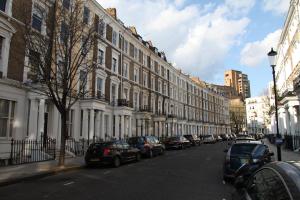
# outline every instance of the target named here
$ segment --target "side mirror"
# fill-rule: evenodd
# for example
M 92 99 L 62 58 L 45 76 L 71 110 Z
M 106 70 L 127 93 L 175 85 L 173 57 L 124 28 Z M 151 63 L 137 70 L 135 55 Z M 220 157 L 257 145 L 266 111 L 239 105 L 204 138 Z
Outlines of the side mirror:
M 235 181 L 234 184 L 235 188 L 238 190 L 243 189 L 241 188 L 245 187 L 244 179 L 243 176 L 238 176 Z
M 222 152 L 227 153 L 228 151 L 228 149 L 226 149 Z

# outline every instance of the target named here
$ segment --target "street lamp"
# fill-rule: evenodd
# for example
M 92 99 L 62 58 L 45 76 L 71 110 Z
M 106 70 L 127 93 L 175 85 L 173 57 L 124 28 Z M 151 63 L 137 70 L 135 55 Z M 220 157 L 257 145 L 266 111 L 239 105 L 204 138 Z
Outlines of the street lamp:
M 279 133 L 278 120 L 278 113 L 277 96 L 276 81 L 275 76 L 275 72 L 276 60 L 277 52 L 273 50 L 273 47 L 270 52 L 268 54 L 269 62 L 272 68 L 273 80 L 274 87 L 275 105 L 275 114 L 276 126 L 277 132 L 276 136 L 278 140 L 282 138 L 281 137 Z M 281 161 L 281 149 L 280 145 L 281 145 L 279 141 L 276 142 L 277 148 L 277 157 L 278 161 Z

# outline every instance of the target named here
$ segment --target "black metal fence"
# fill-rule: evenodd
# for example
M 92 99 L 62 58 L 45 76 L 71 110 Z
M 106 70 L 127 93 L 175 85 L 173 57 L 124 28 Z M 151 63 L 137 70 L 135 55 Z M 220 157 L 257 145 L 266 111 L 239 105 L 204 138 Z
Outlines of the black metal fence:
M 300 136 L 298 135 L 284 135 L 283 140 L 284 141 L 283 146 L 285 149 L 294 150 L 300 148 Z M 267 137 L 270 143 L 275 144 L 276 134 L 271 134 L 267 135 Z
M 300 146 L 300 136 L 296 135 L 286 135 L 284 136 L 285 144 L 285 148 L 290 150 L 294 150 L 299 148 Z
M 47 138 L 43 138 L 40 140 L 16 140 L 12 139 L 11 142 L 11 146 L 9 162 L 10 165 L 15 165 L 29 163 L 53 160 L 56 158 L 56 141 L 55 139 Z

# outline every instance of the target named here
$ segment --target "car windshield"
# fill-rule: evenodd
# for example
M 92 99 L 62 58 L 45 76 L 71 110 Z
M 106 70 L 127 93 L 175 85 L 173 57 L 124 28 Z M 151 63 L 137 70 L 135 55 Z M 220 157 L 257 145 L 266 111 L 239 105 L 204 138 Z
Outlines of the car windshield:
M 254 144 L 248 143 L 250 144 L 246 143 L 248 144 L 244 143 L 241 143 L 243 144 L 234 144 L 231 148 L 231 155 L 248 155 L 252 153 L 254 149 L 257 145 L 258 144 Z

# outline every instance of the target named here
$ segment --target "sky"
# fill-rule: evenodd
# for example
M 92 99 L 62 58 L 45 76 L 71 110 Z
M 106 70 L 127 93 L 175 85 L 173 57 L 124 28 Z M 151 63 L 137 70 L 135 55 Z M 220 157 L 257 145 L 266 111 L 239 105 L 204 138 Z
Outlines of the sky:
M 290 0 L 97 0 L 104 8 L 113 7 L 117 9 L 118 18 L 124 22 L 126 26 L 135 26 L 138 32 L 146 41 L 151 40 L 154 45 L 161 51 L 165 52 L 168 60 L 176 67 L 193 76 L 197 76 L 201 79 L 210 83 L 220 84 L 224 84 L 224 71 L 230 69 L 239 70 L 248 75 L 250 81 L 252 97 L 261 95 L 263 91 L 267 86 L 268 82 L 272 80 L 271 68 L 268 63 L 267 54 L 273 46 L 276 49 L 285 20 L 289 6 Z

